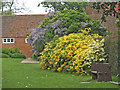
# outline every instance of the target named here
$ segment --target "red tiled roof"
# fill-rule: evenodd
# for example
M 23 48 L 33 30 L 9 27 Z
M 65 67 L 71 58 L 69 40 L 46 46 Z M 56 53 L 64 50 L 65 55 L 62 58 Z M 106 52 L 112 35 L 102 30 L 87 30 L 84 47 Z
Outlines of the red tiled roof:
M 28 34 L 30 31 L 28 30 L 33 29 L 39 26 L 41 21 L 44 19 L 46 14 L 41 14 L 39 15 L 2 15 L 2 37 L 25 37 L 27 32 Z

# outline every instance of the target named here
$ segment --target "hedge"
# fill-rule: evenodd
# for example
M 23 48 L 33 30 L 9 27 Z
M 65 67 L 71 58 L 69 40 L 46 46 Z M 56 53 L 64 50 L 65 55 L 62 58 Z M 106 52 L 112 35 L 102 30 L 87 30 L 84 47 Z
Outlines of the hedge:
M 5 58 L 9 57 L 12 58 L 26 58 L 21 52 L 20 53 L 18 48 L 0 48 L 0 52 L 2 53 L 4 59 Z M 2 59 L 2 56 L 1 57 Z
M 21 53 L 13 53 L 15 54 L 11 54 L 11 58 L 27 58 Z
M 9 55 L 2 53 L 0 53 L 0 58 L 9 58 Z

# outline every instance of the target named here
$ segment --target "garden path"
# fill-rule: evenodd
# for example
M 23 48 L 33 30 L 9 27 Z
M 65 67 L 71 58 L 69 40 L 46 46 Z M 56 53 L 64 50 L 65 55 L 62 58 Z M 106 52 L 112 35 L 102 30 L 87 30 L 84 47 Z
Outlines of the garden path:
M 24 60 L 20 62 L 23 63 L 39 63 L 39 61 L 34 60 L 30 58 L 26 58 L 28 59 L 24 59 Z

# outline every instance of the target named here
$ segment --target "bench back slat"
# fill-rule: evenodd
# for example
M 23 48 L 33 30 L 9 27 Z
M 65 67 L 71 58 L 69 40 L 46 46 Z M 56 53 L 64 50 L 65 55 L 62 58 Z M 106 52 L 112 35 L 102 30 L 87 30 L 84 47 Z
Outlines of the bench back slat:
M 92 71 L 103 72 L 111 73 L 109 72 L 111 71 L 110 68 L 111 68 L 110 64 L 106 63 L 92 63 L 91 68 Z

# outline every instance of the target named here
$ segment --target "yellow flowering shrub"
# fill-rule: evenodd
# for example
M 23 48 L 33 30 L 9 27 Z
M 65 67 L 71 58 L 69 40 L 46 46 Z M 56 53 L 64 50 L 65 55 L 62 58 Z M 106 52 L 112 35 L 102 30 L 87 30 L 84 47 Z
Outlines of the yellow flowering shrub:
M 76 73 L 80 75 L 88 74 L 87 73 L 90 67 L 92 61 L 93 62 L 100 62 L 105 61 L 105 57 L 106 57 L 104 52 L 103 43 L 104 43 L 103 41 L 95 40 L 97 38 L 103 38 L 97 34 L 88 35 L 91 29 L 90 28 L 86 28 L 88 29 L 82 30 L 82 33 L 73 33 L 68 35 L 68 36 L 66 35 L 48 43 L 47 44 L 45 47 L 45 48 L 41 53 L 42 55 L 40 56 L 41 62 L 40 61 L 41 67 L 42 69 L 46 69 L 59 72 L 67 72 Z M 57 38 L 57 36 L 54 37 Z

